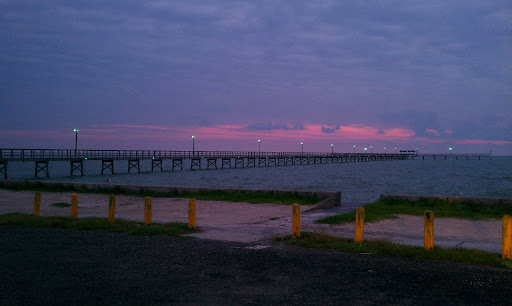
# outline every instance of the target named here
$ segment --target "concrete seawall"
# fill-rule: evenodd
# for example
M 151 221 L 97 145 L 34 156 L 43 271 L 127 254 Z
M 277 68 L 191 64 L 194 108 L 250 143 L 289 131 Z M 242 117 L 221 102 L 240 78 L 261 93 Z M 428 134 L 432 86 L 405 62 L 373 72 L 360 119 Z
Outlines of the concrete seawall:
M 44 181 L 8 180 L 0 181 L 0 188 L 14 188 L 18 187 L 31 188 L 38 188 L 42 187 L 81 190 L 119 191 L 138 192 L 142 193 L 146 192 L 163 193 L 161 194 L 173 193 L 177 194 L 216 191 L 231 193 L 237 192 L 279 194 L 294 194 L 300 196 L 315 196 L 319 198 L 321 202 L 310 209 L 315 209 L 336 206 L 341 206 L 341 192 L 317 191 L 301 191 L 279 190 L 265 190 L 247 189 L 225 188 L 193 187 L 171 186 L 143 185 L 113 184 L 104 183 L 100 184 L 96 183 L 78 183 L 66 182 Z
M 456 197 L 434 196 L 424 196 L 402 195 L 394 195 L 384 194 L 380 196 L 380 199 L 393 199 L 413 201 L 417 201 L 423 199 L 438 199 L 445 200 L 451 203 L 455 203 L 468 202 L 474 203 L 491 206 L 503 206 L 512 208 L 512 199 L 500 199 L 478 198 L 470 198 Z

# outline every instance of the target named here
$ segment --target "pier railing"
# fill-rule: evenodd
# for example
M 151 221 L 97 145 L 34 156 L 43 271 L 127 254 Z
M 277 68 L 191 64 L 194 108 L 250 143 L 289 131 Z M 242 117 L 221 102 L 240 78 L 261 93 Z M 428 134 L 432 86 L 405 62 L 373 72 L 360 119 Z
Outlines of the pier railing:
M 180 151 L 158 150 L 84 150 L 62 149 L 0 149 L 0 160 L 5 161 L 26 161 L 49 160 L 71 160 L 76 159 L 99 160 L 123 160 L 138 159 L 142 160 L 147 159 L 171 159 L 210 158 L 252 158 L 260 157 L 275 158 L 308 157 L 322 157 L 329 158 L 333 157 L 366 156 L 404 157 L 404 154 L 390 153 L 385 154 L 381 153 L 347 153 L 325 152 L 262 152 L 240 151 Z

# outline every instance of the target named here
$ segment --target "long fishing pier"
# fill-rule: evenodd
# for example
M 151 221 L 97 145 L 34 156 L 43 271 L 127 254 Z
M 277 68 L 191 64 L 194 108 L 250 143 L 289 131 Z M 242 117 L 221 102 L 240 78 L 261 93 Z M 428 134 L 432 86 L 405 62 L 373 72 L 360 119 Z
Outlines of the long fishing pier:
M 114 174 L 114 161 L 128 161 L 128 172 L 140 172 L 140 161 L 145 160 L 151 160 L 151 171 L 159 170 L 164 171 L 164 161 L 170 161 L 169 171 L 184 170 L 184 164 L 191 170 L 264 167 L 340 163 L 414 159 L 419 157 L 436 159 L 436 157 L 446 159 L 450 157 L 471 159 L 491 156 L 486 154 L 419 154 L 413 151 L 402 151 L 398 153 L 357 153 L 293 152 L 259 152 L 237 151 L 175 151 L 153 150 L 87 150 L 53 149 L 0 149 L 0 174 L 7 180 L 7 162 L 35 162 L 34 174 L 37 178 L 40 174 L 49 177 L 49 161 L 70 161 L 70 175 L 84 175 L 84 161 L 91 160 L 101 160 L 101 174 Z

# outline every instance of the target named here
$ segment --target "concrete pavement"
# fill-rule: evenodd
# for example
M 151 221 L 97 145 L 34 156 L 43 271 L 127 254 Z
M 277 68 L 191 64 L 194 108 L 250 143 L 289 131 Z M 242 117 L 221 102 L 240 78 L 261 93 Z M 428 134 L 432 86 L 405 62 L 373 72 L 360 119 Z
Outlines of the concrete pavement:
M 204 239 L 255 243 L 264 246 L 269 244 L 274 235 L 291 234 L 291 205 L 255 204 L 196 200 L 196 224 L 202 231 L 192 235 Z M 434 242 L 436 246 L 474 248 L 499 253 L 501 252 L 501 220 L 473 221 L 449 218 L 436 218 L 434 222 Z M 397 219 L 365 224 L 364 239 L 382 239 L 408 245 L 423 245 L 423 216 L 400 215 Z M 361 203 L 348 203 L 342 202 L 342 206 L 301 213 L 301 230 L 318 232 L 352 238 L 354 234 L 354 224 L 334 225 L 316 224 L 315 221 L 324 217 L 350 211 L 362 205 Z M 152 201 L 152 222 L 188 222 L 188 199 L 154 197 Z M 34 191 L 15 191 L 0 189 L 0 214 L 15 212 L 32 213 Z M 98 194 L 78 194 L 78 217 L 107 217 L 108 195 Z M 120 195 L 116 196 L 116 218 L 144 221 L 144 198 L 135 196 Z M 71 192 L 42 192 L 41 215 L 50 216 L 69 216 L 69 208 L 60 208 L 50 205 L 59 202 L 70 202 Z M 304 205 L 301 210 L 306 210 Z

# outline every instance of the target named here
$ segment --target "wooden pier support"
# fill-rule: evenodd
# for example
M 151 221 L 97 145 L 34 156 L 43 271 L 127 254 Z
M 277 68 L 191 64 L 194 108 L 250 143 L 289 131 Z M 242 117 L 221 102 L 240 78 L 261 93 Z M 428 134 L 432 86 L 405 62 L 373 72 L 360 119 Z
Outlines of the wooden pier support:
M 153 172 L 155 168 L 160 168 L 161 171 L 163 171 L 163 164 L 162 159 L 152 159 L 151 171 Z
M 217 159 L 215 158 L 208 158 L 207 161 L 207 169 L 211 169 L 210 168 L 211 165 L 213 169 L 217 169 Z
M 7 179 L 7 161 L 0 161 L 0 174 L 2 174 L 3 172 L 4 179 Z
M 296 164 L 294 162 L 294 158 L 292 157 L 287 157 L 286 160 L 286 164 L 288 165 L 292 165 Z
M 267 167 L 268 165 L 268 167 L 272 166 L 276 166 L 276 158 L 270 158 L 269 156 L 268 161 Z
M 237 167 L 241 166 L 239 167 L 244 168 L 244 158 L 237 157 L 235 160 L 235 168 L 239 168 Z
M 130 171 L 132 168 L 136 168 L 137 172 L 140 173 L 140 160 L 138 159 L 129 159 L 128 162 L 128 173 L 130 173 Z
M 223 158 L 222 161 L 222 169 L 227 168 L 231 168 L 231 158 Z
M 183 170 L 183 160 L 181 159 L 173 159 L 172 162 L 172 169 L 170 170 L 176 170 L 174 169 L 180 167 L 180 170 Z
M 191 168 L 189 169 L 193 170 L 196 169 L 201 170 L 201 159 L 199 158 L 192 158 L 191 161 Z
M 102 167 L 101 174 L 104 174 L 105 170 L 111 170 L 111 174 L 114 174 L 114 161 L 112 160 L 102 160 Z
M 280 157 L 278 157 L 277 160 L 277 166 L 286 166 L 286 158 Z
M 262 167 L 263 165 L 263 167 L 267 165 L 267 159 L 266 157 L 262 158 L 260 157 L 258 160 L 258 167 Z
M 39 172 L 43 172 L 46 173 L 46 177 L 49 177 L 49 169 L 48 164 L 49 166 L 49 161 L 35 161 L 35 177 L 38 177 Z
M 79 171 L 81 176 L 83 176 L 83 159 L 79 159 L 81 160 L 70 160 L 70 176 L 73 176 L 75 170 Z
M 255 162 L 256 158 L 247 158 L 247 165 L 248 169 L 250 167 L 255 167 Z

